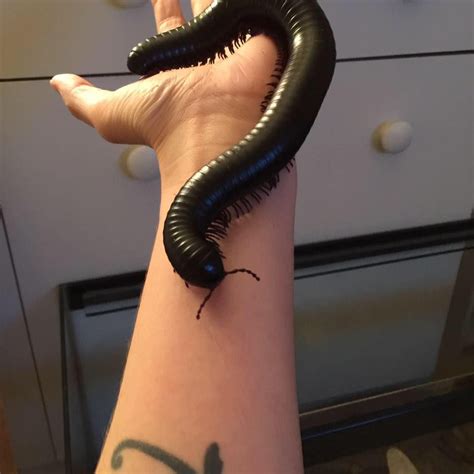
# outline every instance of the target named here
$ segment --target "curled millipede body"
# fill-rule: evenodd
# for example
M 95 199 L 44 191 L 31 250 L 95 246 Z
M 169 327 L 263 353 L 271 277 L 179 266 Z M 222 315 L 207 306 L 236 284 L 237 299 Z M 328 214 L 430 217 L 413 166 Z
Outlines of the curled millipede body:
M 169 259 L 176 272 L 189 284 L 213 290 L 231 272 L 224 271 L 223 256 L 218 244 L 219 239 L 225 238 L 231 219 L 248 212 L 278 185 L 280 171 L 293 165 L 293 159 L 313 125 L 332 80 L 336 58 L 335 42 L 329 22 L 316 0 L 215 0 L 206 10 L 183 26 L 149 38 L 135 47 L 129 54 L 128 67 L 134 73 L 145 76 L 172 69 L 202 65 L 214 61 L 216 57 L 225 57 L 226 47 L 231 52 L 249 36 L 264 34 L 272 38 L 278 47 L 278 59 L 269 84 L 270 90 L 261 105 L 263 115 L 254 128 L 237 144 L 208 163 L 186 182 L 175 198 L 167 215 L 164 226 L 164 246 Z

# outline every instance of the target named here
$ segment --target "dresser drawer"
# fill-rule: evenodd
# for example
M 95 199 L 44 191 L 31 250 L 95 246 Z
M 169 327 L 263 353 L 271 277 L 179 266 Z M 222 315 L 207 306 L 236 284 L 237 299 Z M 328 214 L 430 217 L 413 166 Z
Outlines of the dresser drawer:
M 127 72 L 126 62 L 128 53 L 135 44 L 156 32 L 152 7 L 149 1 L 140 7 L 124 9 L 116 6 L 113 0 L 0 0 L 0 44 L 5 45 L 2 49 L 3 60 L 0 57 L 0 77 L 17 77 L 48 76 L 64 72 L 74 72 L 79 74 L 94 73 Z M 186 13 L 190 15 L 188 3 Z
M 0 77 L 24 77 L 50 75 L 62 72 L 91 73 L 126 72 L 126 58 L 129 50 L 138 42 L 154 33 L 153 13 L 149 3 L 137 8 L 124 9 L 117 7 L 112 0 L 1 0 L 0 5 L 0 43 L 6 45 L 0 63 Z M 467 49 L 473 48 L 473 2 L 469 0 L 321 0 L 320 2 L 330 21 L 335 33 L 339 58 L 407 53 Z M 190 18 L 191 14 L 188 2 L 182 2 L 186 16 Z
M 46 81 L 0 83 L 6 120 L 2 123 L 3 164 L 4 176 L 0 190 L 1 203 L 10 234 L 11 243 L 23 299 L 57 447 L 61 451 L 62 425 L 61 417 L 59 333 L 58 329 L 59 315 L 57 285 L 62 282 L 144 269 L 148 264 L 158 221 L 160 200 L 160 180 L 146 182 L 133 180 L 125 176 L 118 163 L 125 147 L 107 143 L 88 126 L 70 117 L 62 102 Z M 96 86 L 113 89 L 125 85 L 125 78 L 95 79 Z
M 338 57 L 340 58 L 427 52 L 473 49 L 473 14 L 474 2 L 470 0 L 319 0 L 321 5 L 329 19 L 336 38 Z
M 472 87 L 473 55 L 339 63 L 336 68 L 334 79 L 315 125 L 297 157 L 299 179 L 296 227 L 296 240 L 298 244 L 370 233 L 432 224 L 470 218 L 472 207 L 473 172 L 474 165 Z M 413 129 L 413 138 L 410 146 L 400 154 L 379 153 L 372 143 L 372 135 L 377 126 L 387 120 L 409 121 Z

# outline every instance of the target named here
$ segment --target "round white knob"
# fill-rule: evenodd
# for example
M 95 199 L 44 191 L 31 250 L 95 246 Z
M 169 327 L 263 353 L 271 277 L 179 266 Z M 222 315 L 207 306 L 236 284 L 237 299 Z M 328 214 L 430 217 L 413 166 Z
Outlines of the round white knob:
M 413 128 L 410 123 L 403 121 L 385 121 L 377 127 L 374 133 L 374 143 L 377 149 L 382 152 L 395 154 L 403 151 L 409 147 L 412 141 L 413 135 Z
M 141 6 L 148 2 L 146 1 L 148 0 L 113 0 L 113 3 L 118 6 L 122 8 L 133 8 Z
M 160 176 L 158 163 L 156 155 L 152 148 L 145 146 L 134 146 L 136 147 L 131 147 L 123 154 L 121 162 L 122 167 L 126 175 L 134 179 L 147 181 L 156 179 Z

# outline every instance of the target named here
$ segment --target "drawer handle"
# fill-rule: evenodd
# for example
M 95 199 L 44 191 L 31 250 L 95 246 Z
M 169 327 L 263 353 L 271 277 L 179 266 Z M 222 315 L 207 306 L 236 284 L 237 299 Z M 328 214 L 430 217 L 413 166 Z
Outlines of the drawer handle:
M 403 121 L 385 121 L 376 128 L 373 135 L 373 142 L 376 149 L 381 152 L 394 154 L 401 153 L 409 147 L 412 141 L 413 135 L 413 128 L 409 122 Z
M 132 8 L 139 7 L 147 3 L 147 0 L 113 0 L 113 3 L 117 6 L 123 8 Z
M 123 171 L 129 177 L 136 180 L 149 181 L 156 179 L 160 177 L 158 162 L 155 152 L 152 148 L 145 146 L 135 146 L 127 149 L 122 156 L 120 163 Z

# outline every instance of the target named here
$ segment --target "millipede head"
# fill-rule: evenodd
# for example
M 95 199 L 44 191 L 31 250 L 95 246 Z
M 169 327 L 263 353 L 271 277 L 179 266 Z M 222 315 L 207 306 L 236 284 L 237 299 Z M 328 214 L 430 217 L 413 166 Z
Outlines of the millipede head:
M 222 259 L 217 251 L 211 251 L 209 255 L 197 269 L 200 273 L 199 276 L 200 286 L 206 285 L 206 287 L 210 289 L 214 288 L 219 285 L 226 276 L 222 261 Z
M 222 259 L 218 252 L 215 248 L 210 248 L 203 257 L 196 261 L 194 259 L 192 264 L 188 264 L 183 268 L 176 268 L 181 277 L 190 284 L 197 287 L 212 289 L 218 286 L 225 277 L 226 275 L 223 265 Z

